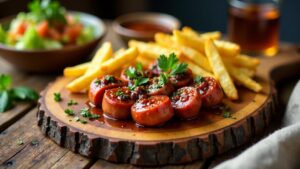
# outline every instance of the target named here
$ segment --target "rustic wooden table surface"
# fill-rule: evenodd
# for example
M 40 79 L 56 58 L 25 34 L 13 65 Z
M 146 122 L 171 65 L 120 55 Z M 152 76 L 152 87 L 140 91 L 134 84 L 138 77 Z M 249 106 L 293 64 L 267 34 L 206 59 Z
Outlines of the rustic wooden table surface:
M 27 103 L 20 103 L 8 112 L 0 113 L 0 168 L 63 168 L 67 169 L 82 168 L 104 168 L 108 169 L 121 168 L 140 168 L 127 164 L 115 164 L 104 161 L 105 160 L 90 159 L 74 153 L 57 145 L 41 133 L 36 121 L 36 115 L 37 109 L 36 105 Z M 7 62 L 0 58 L 0 73 L 8 74 L 12 76 L 14 86 L 22 85 L 31 87 L 38 91 L 42 91 L 50 81 L 54 80 L 57 75 L 45 75 L 25 74 L 16 70 L 7 63 Z M 238 154 L 251 144 L 255 143 L 259 139 L 256 139 L 247 145 L 231 151 L 221 156 L 212 158 L 205 161 L 197 161 L 193 163 L 184 165 L 157 167 L 158 168 L 174 168 L 178 169 L 185 168 L 197 169 L 210 168 L 229 158 L 233 157 Z M 125 44 L 115 35 L 111 29 L 110 24 L 107 22 L 108 31 L 104 39 L 113 43 L 115 50 Z M 280 87 L 280 92 L 283 93 L 281 99 L 285 103 L 296 80 L 292 80 L 286 85 Z M 300 55 L 298 46 L 292 46 L 288 45 L 284 50 L 293 50 L 294 53 L 298 53 Z M 268 128 L 268 132 L 273 130 L 277 126 Z

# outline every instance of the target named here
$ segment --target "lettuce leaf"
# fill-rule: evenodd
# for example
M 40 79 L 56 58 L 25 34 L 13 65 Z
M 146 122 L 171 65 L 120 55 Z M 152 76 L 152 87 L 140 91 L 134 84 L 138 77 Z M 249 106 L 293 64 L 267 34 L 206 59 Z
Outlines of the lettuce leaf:
M 19 42 L 17 42 L 16 47 L 18 49 L 44 49 L 45 47 L 43 40 L 38 34 L 36 30 L 32 27 L 29 27 L 22 38 L 21 38 Z

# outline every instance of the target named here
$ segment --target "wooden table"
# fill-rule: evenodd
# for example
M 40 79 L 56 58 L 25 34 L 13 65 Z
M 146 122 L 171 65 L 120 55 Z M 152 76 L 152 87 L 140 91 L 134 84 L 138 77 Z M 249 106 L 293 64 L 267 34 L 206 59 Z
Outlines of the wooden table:
M 100 160 L 87 158 L 62 148 L 43 135 L 37 125 L 36 120 L 36 115 L 37 109 L 36 105 L 25 103 L 20 103 L 8 112 L 0 113 L 0 168 L 73 168 L 105 168 L 109 169 L 118 168 L 140 168 L 138 167 L 126 164 L 115 164 Z M 44 89 L 48 82 L 54 80 L 57 75 L 46 75 L 24 74 L 15 70 L 6 62 L 0 58 L 0 73 L 10 74 L 13 78 L 13 84 L 16 86 L 22 85 L 31 87 L 38 91 Z M 221 156 L 204 161 L 197 161 L 193 163 L 184 165 L 157 167 L 160 168 L 196 168 L 200 169 L 205 168 L 211 168 L 221 162 L 238 154 L 251 144 L 249 144 Z M 112 31 L 109 22 L 107 25 L 108 31 L 104 41 L 111 41 L 116 49 L 124 45 L 123 43 Z M 289 52 L 300 56 L 299 50 L 298 46 L 284 45 L 282 49 L 283 52 Z M 283 89 L 288 97 L 292 83 L 290 83 L 288 88 Z M 268 132 L 272 131 L 275 127 L 271 127 Z M 254 140 L 252 143 L 256 142 L 258 140 Z

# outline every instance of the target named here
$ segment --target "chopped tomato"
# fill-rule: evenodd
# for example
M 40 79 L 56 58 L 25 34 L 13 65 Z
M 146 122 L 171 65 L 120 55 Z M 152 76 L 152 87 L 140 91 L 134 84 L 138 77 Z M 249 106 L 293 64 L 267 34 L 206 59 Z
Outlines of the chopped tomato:
M 76 40 L 80 35 L 82 31 L 82 25 L 78 24 L 74 25 L 66 27 L 66 28 L 64 33 L 66 37 L 67 35 L 68 41 L 68 42 L 72 44 L 76 42 Z
M 27 27 L 27 24 L 25 22 L 21 22 L 16 26 L 15 31 L 15 33 L 19 35 L 23 35 L 26 31 Z
M 38 24 L 36 29 L 37 29 L 38 34 L 42 37 L 46 37 L 48 33 L 49 27 L 49 25 L 47 21 L 45 21 L 41 22 L 40 24 Z

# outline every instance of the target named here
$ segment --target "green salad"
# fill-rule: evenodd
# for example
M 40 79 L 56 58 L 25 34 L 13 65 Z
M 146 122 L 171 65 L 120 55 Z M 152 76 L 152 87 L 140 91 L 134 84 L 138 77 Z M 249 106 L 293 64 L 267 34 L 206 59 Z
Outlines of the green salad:
M 92 26 L 84 25 L 80 22 L 80 15 L 71 15 L 66 12 L 65 8 L 60 5 L 57 1 L 45 0 L 34 0 L 28 4 L 29 12 L 25 13 L 23 12 L 18 14 L 12 21 L 8 26 L 0 25 L 0 43 L 20 49 L 27 49 L 31 50 L 38 49 L 57 49 L 72 45 L 79 45 L 95 39 L 94 31 Z

